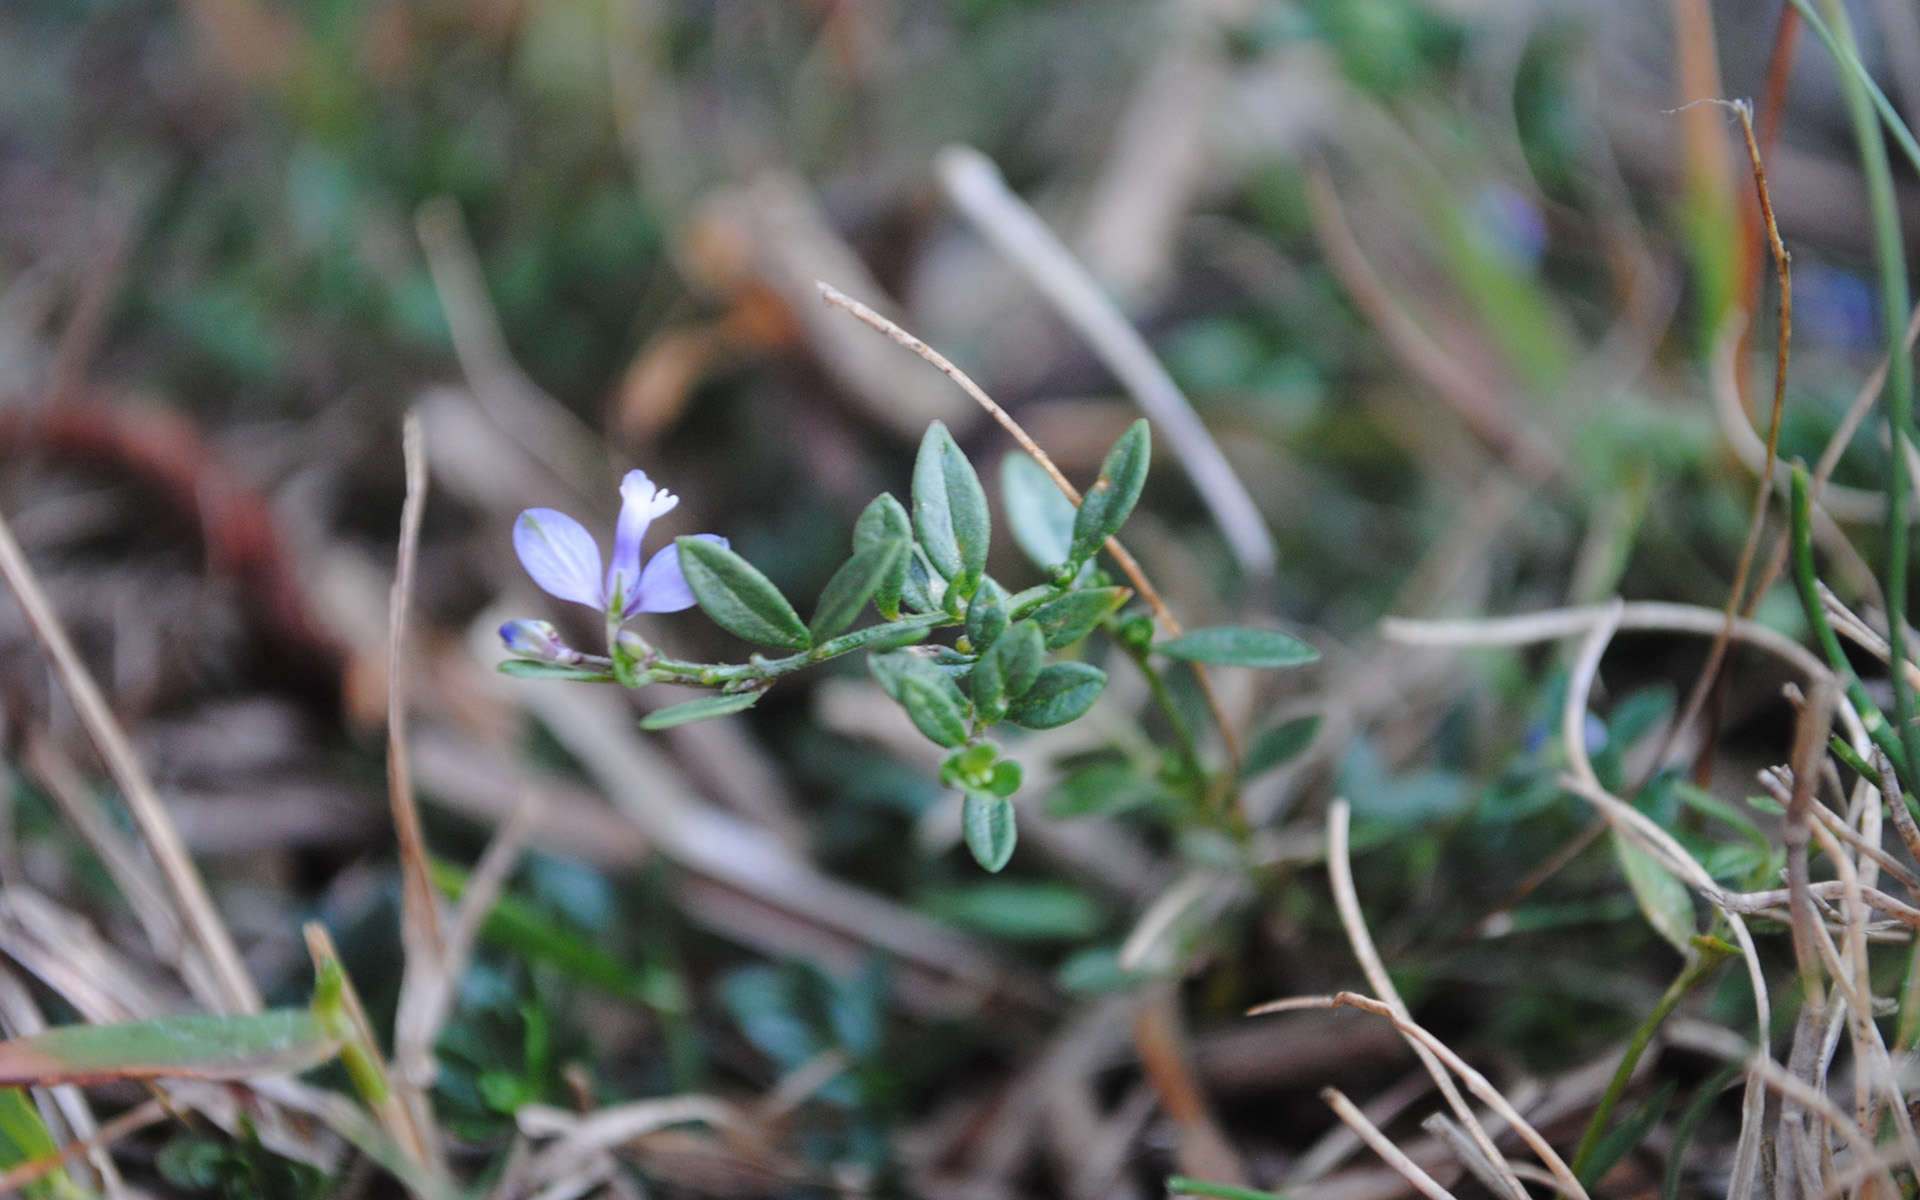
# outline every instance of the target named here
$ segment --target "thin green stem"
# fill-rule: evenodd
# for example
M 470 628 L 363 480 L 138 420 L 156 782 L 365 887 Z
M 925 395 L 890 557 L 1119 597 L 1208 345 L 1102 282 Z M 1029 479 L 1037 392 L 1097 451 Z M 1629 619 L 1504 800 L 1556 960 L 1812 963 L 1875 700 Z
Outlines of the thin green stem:
M 1218 1200 L 1288 1200 L 1278 1193 L 1232 1185 L 1208 1182 L 1181 1176 L 1171 1176 L 1166 1181 L 1167 1192 L 1174 1196 L 1194 1196 L 1214 1198 Z
M 1885 530 L 1887 563 L 1884 583 L 1896 730 L 1908 764 L 1920 762 L 1920 731 L 1913 725 L 1915 697 L 1905 674 L 1907 590 L 1910 552 L 1908 446 L 1912 425 L 1913 379 L 1911 358 L 1904 350 L 1904 319 L 1911 303 L 1898 206 L 1885 143 L 1864 76 L 1857 68 L 1857 50 L 1849 18 L 1840 0 L 1822 0 L 1834 39 L 1843 87 L 1854 126 L 1873 226 L 1885 341 L 1889 349 L 1889 368 L 1884 402 L 1889 431 L 1890 463 Z
M 1866 691 L 1842 649 L 1819 598 L 1812 556 L 1809 478 L 1803 463 L 1795 463 L 1791 474 L 1790 497 L 1790 528 L 1792 575 L 1802 608 L 1831 670 L 1844 685 L 1847 695 L 1872 740 L 1888 757 L 1905 777 L 1907 758 L 1901 739 L 1889 728 L 1888 721 Z
M 1727 957 L 1725 952 L 1710 948 L 1712 943 L 1696 943 L 1703 946 L 1685 965 L 1648 1016 L 1636 1030 L 1586 1128 L 1570 1165 L 1575 1176 L 1585 1180 L 1585 1173 L 1640 1060 L 1660 1027 L 1687 993 L 1709 977 Z
M 743 664 L 701 663 L 660 657 L 649 650 L 640 658 L 640 682 L 666 682 L 722 689 L 731 685 L 766 685 L 783 676 L 857 650 L 896 647 L 918 642 L 935 629 L 960 625 L 961 619 L 945 612 L 909 617 L 840 635 L 810 649 L 771 660 L 756 654 Z
M 1148 650 L 1129 645 L 1125 647 L 1129 656 L 1141 671 L 1174 736 L 1183 765 L 1196 782 L 1203 782 L 1207 775 L 1192 733 L 1174 700 L 1163 673 L 1150 661 Z
M 1883 91 L 1873 79 L 1855 53 L 1840 41 L 1830 27 L 1813 9 L 1809 0 L 1791 0 L 1794 6 L 1824 43 L 1845 75 L 1864 90 L 1886 128 L 1916 171 L 1920 171 L 1920 145 Z

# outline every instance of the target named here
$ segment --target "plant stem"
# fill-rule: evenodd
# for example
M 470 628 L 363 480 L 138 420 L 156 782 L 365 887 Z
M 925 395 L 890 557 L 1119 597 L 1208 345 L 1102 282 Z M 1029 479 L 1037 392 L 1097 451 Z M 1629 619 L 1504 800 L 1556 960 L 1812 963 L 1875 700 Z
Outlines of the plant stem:
M 756 654 L 745 664 L 699 663 L 650 655 L 641 659 L 641 682 L 667 682 L 706 687 L 724 687 L 737 684 L 768 684 L 777 678 L 847 653 L 878 646 L 887 648 L 919 642 L 935 629 L 962 624 L 960 619 L 948 613 L 931 613 L 877 625 L 838 636 L 812 648 L 775 659 L 765 659 Z
M 1805 614 L 1831 670 L 1843 684 L 1849 700 L 1874 743 L 1885 753 L 1901 775 L 1905 776 L 1908 759 L 1901 739 L 1890 729 L 1887 719 L 1865 690 L 1838 641 L 1819 598 L 1812 556 L 1809 481 L 1804 464 L 1796 462 L 1791 475 L 1789 511 L 1793 580 Z M 1896 669 L 1893 673 L 1896 677 L 1904 674 Z
M 1585 1182 L 1584 1174 L 1637 1065 L 1658 1029 L 1688 992 L 1711 975 L 1726 958 L 1725 952 L 1712 949 L 1700 949 L 1689 961 L 1669 986 L 1654 1009 L 1636 1030 L 1610 1082 L 1585 1130 L 1570 1165 L 1572 1172 Z

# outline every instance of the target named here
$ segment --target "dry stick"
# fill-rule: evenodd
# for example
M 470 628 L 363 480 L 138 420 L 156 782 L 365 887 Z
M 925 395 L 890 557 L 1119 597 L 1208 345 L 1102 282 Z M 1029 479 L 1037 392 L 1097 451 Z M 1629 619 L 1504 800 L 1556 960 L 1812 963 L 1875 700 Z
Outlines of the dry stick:
M 413 786 L 407 739 L 407 701 L 405 684 L 408 674 L 406 635 L 428 478 L 419 413 L 411 412 L 402 425 L 407 494 L 402 509 L 396 574 L 390 593 L 387 688 L 388 747 L 387 760 L 389 795 L 403 879 L 403 933 L 409 958 L 418 953 L 437 961 L 445 951 L 438 907 Z
M 1810 1011 L 1825 1004 L 1819 977 L 1819 957 L 1815 948 L 1817 919 L 1808 890 L 1810 883 L 1808 849 L 1812 835 L 1810 809 L 1816 778 L 1815 761 L 1825 750 L 1832 718 L 1834 691 L 1830 681 L 1816 681 L 1797 719 L 1791 760 L 1792 788 L 1782 824 L 1782 838 L 1786 849 L 1792 937 L 1803 993 L 1803 1007 Z
M 1558 1189 L 1578 1200 L 1588 1200 L 1589 1195 L 1559 1155 L 1486 1078 L 1427 1029 L 1397 1014 L 1392 1006 L 1378 999 L 1344 990 L 1331 995 L 1297 997 L 1260 1005 L 1248 1011 L 1250 1016 L 1290 1011 L 1352 1007 L 1389 1019 L 1400 1033 L 1426 1047 L 1467 1085 L 1468 1089 L 1488 1106 L 1518 1134 L 1552 1175 Z
M 1410 1020 L 1410 1013 L 1392 983 L 1365 924 L 1351 870 L 1349 846 L 1350 807 L 1344 798 L 1337 798 L 1329 805 L 1327 856 L 1329 880 L 1339 916 L 1352 949 L 1370 986 L 1386 1001 L 1398 1019 Z M 1416 1041 L 1409 1039 L 1410 1045 L 1485 1158 L 1492 1164 L 1504 1164 L 1504 1159 L 1439 1060 Z M 1527 1194 L 1519 1180 L 1507 1172 L 1501 1181 L 1508 1193 L 1524 1200 Z
M 1081 494 L 1017 421 L 961 370 L 932 347 L 891 320 L 825 282 L 816 283 L 824 302 L 843 310 L 920 357 L 949 378 L 1001 425 L 1077 507 L 1081 502 Z M 1108 537 L 1105 548 L 1170 635 L 1178 637 L 1183 629 L 1137 561 L 1115 536 Z M 1191 664 L 1221 735 L 1235 776 L 1238 772 L 1241 755 L 1238 738 L 1203 665 Z
M 1341 1120 L 1411 1185 L 1430 1200 L 1455 1200 L 1452 1194 L 1401 1150 L 1338 1089 L 1328 1087 L 1321 1091 L 1321 1097 Z
M 1778 453 L 1790 355 L 1792 295 L 1789 259 L 1778 231 L 1764 167 L 1751 118 L 1751 106 L 1745 102 L 1708 101 L 1731 108 L 1740 121 L 1768 243 L 1778 280 L 1776 367 L 1764 463 L 1757 481 L 1749 522 L 1724 610 L 1725 626 L 1715 640 L 1682 709 L 1666 727 L 1648 769 L 1649 775 L 1659 770 L 1678 731 L 1697 719 L 1719 675 L 1730 645 L 1736 614 L 1750 616 L 1760 593 L 1742 607 L 1743 594 L 1761 536 Z M 1709 755 L 1714 740 L 1710 734 L 1703 742 L 1702 755 Z M 1645 778 L 1631 792 L 1645 786 Z
M 0 517 L 0 572 L 17 596 L 30 626 L 48 654 L 73 706 L 120 790 L 132 818 L 144 838 L 191 933 L 206 955 L 219 987 L 219 1010 L 228 1014 L 259 1011 L 262 1000 L 236 948 L 153 785 L 98 688 L 80 660 L 4 517 Z
M 424 977 L 440 973 L 446 950 L 436 892 L 432 883 L 425 841 L 414 791 L 407 735 L 408 621 L 428 479 L 419 413 L 410 411 L 402 424 L 406 493 L 402 508 L 395 580 L 390 590 L 387 671 L 387 765 L 389 796 L 402 877 L 402 992 L 419 991 Z M 394 1081 L 421 1153 L 429 1161 L 438 1161 L 440 1139 L 427 1089 L 432 1075 L 419 1079 L 420 1071 L 397 1071 Z M 396 1055 L 400 1051 L 396 1029 Z
M 950 146 L 938 154 L 936 170 L 949 198 L 1082 335 L 1092 349 L 1134 397 L 1143 413 L 1162 429 L 1244 571 L 1260 581 L 1272 578 L 1278 554 L 1262 515 L 1211 434 L 1142 337 L 1047 226 L 1007 185 L 992 160 L 968 146 Z

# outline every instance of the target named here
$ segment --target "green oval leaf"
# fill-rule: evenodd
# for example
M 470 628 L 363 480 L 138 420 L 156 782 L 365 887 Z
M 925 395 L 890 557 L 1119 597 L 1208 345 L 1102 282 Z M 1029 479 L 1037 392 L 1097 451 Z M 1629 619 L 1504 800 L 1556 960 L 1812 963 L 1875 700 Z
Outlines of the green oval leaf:
M 1121 762 L 1098 762 L 1074 771 L 1063 778 L 1044 802 L 1045 814 L 1060 819 L 1105 816 L 1166 804 L 1171 798 L 1166 790 L 1153 780 L 1146 777 L 1132 764 Z
M 1310 745 L 1319 728 L 1322 719 L 1316 714 L 1294 719 L 1268 729 L 1256 736 L 1243 759 L 1241 773 L 1242 779 L 1251 779 L 1290 761 Z
M 1073 524 L 1068 561 L 1078 563 L 1091 557 L 1123 524 L 1134 508 L 1146 480 L 1151 456 L 1151 444 L 1147 421 L 1140 419 L 1132 423 L 1106 455 L 1096 482 L 1084 495 Z
M 883 493 L 870 502 L 856 522 L 853 537 L 853 545 L 856 552 L 895 541 L 911 543 L 913 536 L 911 520 L 903 506 L 891 494 Z M 907 563 L 903 557 L 894 576 L 882 579 L 874 592 L 873 601 L 878 611 L 889 620 L 898 619 Z
M 1025 454 L 1009 453 L 1001 462 L 1000 481 L 1003 506 L 1016 543 L 1036 566 L 1050 572 L 1067 561 L 1076 519 L 1076 509 L 1043 468 Z
M 933 568 L 943 577 L 960 585 L 965 595 L 984 570 L 988 546 L 990 523 L 985 495 L 974 469 L 941 421 L 931 424 L 920 446 L 912 482 L 913 522 Z
M 1245 627 L 1217 627 L 1191 631 L 1178 638 L 1156 644 L 1154 649 L 1165 655 L 1191 662 L 1264 668 L 1283 668 L 1299 666 L 1318 661 L 1318 652 L 1304 642 L 1278 631 Z
M 731 550 L 711 541 L 690 537 L 676 538 L 683 573 L 701 609 L 722 628 L 751 643 L 803 650 L 811 644 L 809 633 L 788 601 L 765 575 Z
M 965 700 L 954 683 L 936 670 L 932 676 L 919 672 L 906 673 L 899 681 L 899 701 L 917 728 L 936 744 L 949 747 L 961 745 L 967 737 Z
M 976 708 L 984 721 L 995 722 L 1005 716 L 1009 704 L 1024 695 L 1033 685 L 1042 667 L 1045 653 L 1043 638 L 1038 628 L 1028 620 L 1008 628 L 980 657 L 969 677 L 969 685 Z
M 1695 932 L 1696 915 L 1691 892 L 1681 880 L 1645 851 L 1615 834 L 1613 840 L 1617 860 L 1633 895 L 1649 925 L 1684 956 L 1690 954 L 1690 941 Z
M 761 696 L 761 692 L 743 692 L 705 697 L 659 709 L 641 718 L 640 727 L 645 730 L 656 731 L 684 724 L 737 713 L 753 706 Z
M 517 678 L 530 679 L 562 680 L 584 682 L 612 682 L 615 678 L 607 668 L 578 667 L 526 659 L 505 659 L 496 667 L 501 674 Z
M 1067 662 L 1049 665 L 1040 671 L 1031 688 L 1008 709 L 1007 721 L 1028 729 L 1048 729 L 1069 723 L 1083 715 L 1098 698 L 1106 682 L 1106 672 L 1085 663 Z
M 124 1024 L 65 1026 L 0 1044 L 0 1085 L 89 1084 L 131 1079 L 178 1078 L 233 1080 L 265 1074 L 299 1073 L 334 1058 L 340 1044 L 309 1009 L 280 1009 L 256 1014 L 233 1016 L 190 1014 Z
M 1132 594 L 1130 589 L 1123 587 L 1076 589 L 1040 605 L 1030 614 L 1030 618 L 1043 634 L 1046 647 L 1051 650 L 1070 645 L 1084 638 L 1106 617 L 1120 608 Z
M 852 623 L 869 599 L 875 598 L 881 585 L 890 581 L 894 590 L 896 616 L 899 585 L 908 545 L 905 540 L 889 540 L 857 551 L 835 573 L 822 591 L 809 631 L 815 643 L 831 638 Z
M 969 791 L 965 794 L 962 813 L 964 839 L 976 862 L 986 871 L 996 873 L 1004 867 L 1012 856 L 1017 838 L 1017 831 L 1013 806 L 1009 800 L 989 793 Z

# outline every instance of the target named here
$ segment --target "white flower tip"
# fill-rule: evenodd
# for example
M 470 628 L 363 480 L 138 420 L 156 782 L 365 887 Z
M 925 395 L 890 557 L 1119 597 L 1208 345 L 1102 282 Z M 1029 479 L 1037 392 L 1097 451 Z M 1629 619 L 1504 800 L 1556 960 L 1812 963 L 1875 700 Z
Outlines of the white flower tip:
M 670 511 L 678 505 L 678 497 L 664 488 L 656 488 L 644 472 L 636 469 L 628 472 L 624 477 L 620 489 L 623 506 L 636 509 L 649 521 Z

